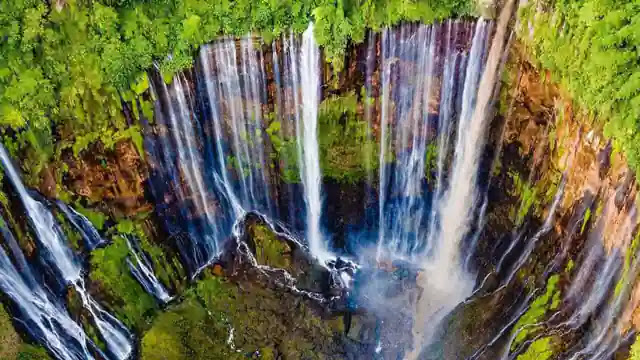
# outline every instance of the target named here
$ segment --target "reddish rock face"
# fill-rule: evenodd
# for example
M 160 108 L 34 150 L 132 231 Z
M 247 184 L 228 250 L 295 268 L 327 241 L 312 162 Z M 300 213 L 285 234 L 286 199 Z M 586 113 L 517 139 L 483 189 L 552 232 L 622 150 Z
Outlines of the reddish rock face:
M 110 212 L 127 215 L 131 215 L 143 211 L 151 210 L 151 205 L 145 200 L 143 184 L 147 177 L 146 164 L 131 141 L 123 141 L 116 144 L 113 150 L 107 149 L 99 143 L 95 144 L 89 149 L 82 152 L 77 159 L 70 154 L 66 155 L 61 165 L 68 167 L 68 172 L 62 182 L 67 185 L 69 191 L 87 199 L 90 203 L 103 201 Z M 52 187 L 50 177 L 43 177 L 42 186 L 48 189 Z

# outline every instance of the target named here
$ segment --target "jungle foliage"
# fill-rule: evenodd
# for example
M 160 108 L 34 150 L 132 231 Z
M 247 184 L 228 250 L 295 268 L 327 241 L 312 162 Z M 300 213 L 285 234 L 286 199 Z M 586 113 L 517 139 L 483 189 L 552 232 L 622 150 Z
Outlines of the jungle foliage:
M 640 6 L 640 0 L 546 0 L 534 2 L 521 10 L 520 39 L 529 47 L 529 52 L 540 67 L 550 70 L 551 74 L 567 89 L 583 109 L 590 111 L 604 126 L 605 134 L 613 139 L 616 149 L 624 152 L 630 166 L 640 174 L 640 92 Z
M 259 33 L 268 41 L 287 31 L 301 32 L 314 20 L 316 40 L 324 47 L 326 58 L 339 69 L 348 41 L 363 41 L 366 28 L 376 29 L 405 20 L 429 22 L 455 15 L 463 15 L 472 12 L 472 0 L 224 0 L 218 1 L 196 0 L 59 0 L 46 2 L 39 0 L 7 0 L 0 3 L 0 124 L 5 144 L 14 155 L 20 152 L 27 175 L 39 173 L 45 165 L 67 148 L 72 148 L 75 156 L 93 142 L 101 141 L 107 146 L 123 139 L 141 143 L 139 129 L 129 131 L 135 120 L 125 115 L 125 108 L 135 118 L 140 111 L 149 117 L 153 109 L 149 102 L 136 101 L 149 85 L 145 72 L 155 64 L 168 80 L 172 73 L 192 65 L 195 48 L 222 34 L 241 36 L 250 32 Z

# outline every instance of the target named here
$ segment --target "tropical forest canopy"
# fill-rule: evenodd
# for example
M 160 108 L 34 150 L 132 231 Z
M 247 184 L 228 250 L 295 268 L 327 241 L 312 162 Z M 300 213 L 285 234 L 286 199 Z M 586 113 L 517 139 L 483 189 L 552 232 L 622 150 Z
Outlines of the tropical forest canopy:
M 155 63 L 167 78 L 176 71 L 191 66 L 196 48 L 223 34 L 242 36 L 252 32 L 261 34 L 266 41 L 289 31 L 302 32 L 311 20 L 316 23 L 315 32 L 318 43 L 324 47 L 326 58 L 339 68 L 348 41 L 362 42 L 367 28 L 377 29 L 403 20 L 427 22 L 471 13 L 473 7 L 470 0 L 446 0 L 426 1 L 404 0 L 220 0 L 163 0 L 153 1 L 131 0 L 56 0 L 49 2 L 38 0 L 8 0 L 0 2 L 0 124 L 4 126 L 5 144 L 12 152 L 23 150 L 29 155 L 23 165 L 28 174 L 37 174 L 43 165 L 66 148 L 72 147 L 75 155 L 94 141 L 100 140 L 108 147 L 120 140 L 130 138 L 137 144 L 141 143 L 138 127 L 128 123 L 123 114 L 123 104 L 142 107 L 142 112 L 151 118 L 152 104 L 144 101 L 138 103 L 132 100 L 148 88 L 146 73 Z
M 605 134 L 614 139 L 615 149 L 623 151 L 630 165 L 638 175 L 640 168 L 640 64 L 640 0 L 558 0 L 535 2 L 521 11 L 522 26 L 520 37 L 529 47 L 529 52 L 542 68 L 549 69 L 556 80 L 560 82 L 579 104 L 581 109 L 588 111 L 596 123 L 604 126 Z

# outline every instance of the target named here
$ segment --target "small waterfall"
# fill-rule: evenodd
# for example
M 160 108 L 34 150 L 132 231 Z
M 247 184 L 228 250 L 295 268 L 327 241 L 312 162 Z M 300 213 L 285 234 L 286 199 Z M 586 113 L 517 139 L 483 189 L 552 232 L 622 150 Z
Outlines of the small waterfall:
M 620 249 L 613 249 L 609 251 L 603 249 L 602 240 L 605 228 L 610 222 L 608 214 L 613 204 L 611 203 L 605 209 L 594 230 L 589 235 L 587 247 L 588 252 L 568 292 L 565 300 L 578 306 L 564 325 L 576 330 L 590 319 L 594 318 L 593 324 L 586 335 L 585 340 L 580 349 L 576 349 L 570 359 L 574 360 L 589 356 L 593 358 L 604 358 L 617 348 L 626 329 L 629 319 L 624 319 L 623 312 L 631 301 L 631 293 L 640 270 L 640 263 L 638 259 L 638 250 L 629 246 L 623 251 L 636 251 L 628 255 L 630 262 L 626 271 L 622 271 L 623 267 L 623 255 Z M 630 245 L 634 230 L 638 222 L 636 206 L 632 205 L 619 232 L 614 235 L 621 238 L 623 244 Z M 595 279 L 589 283 L 588 278 L 595 273 Z M 634 309 L 635 305 L 628 308 Z
M 307 229 L 306 233 L 311 253 L 321 259 L 325 260 L 330 256 L 323 238 L 320 221 L 322 209 L 321 176 L 318 139 L 318 106 L 320 102 L 320 68 L 319 64 L 320 58 L 318 46 L 315 42 L 313 31 L 313 24 L 311 23 L 303 35 L 300 53 L 300 82 L 303 113 L 302 119 L 297 118 L 298 140 L 298 148 L 300 163 L 300 175 L 304 188 L 304 194 L 307 211 Z
M 106 243 L 106 242 L 87 218 L 72 208 L 61 201 L 57 200 L 56 204 L 60 210 L 61 210 L 65 217 L 80 234 L 88 251 L 92 251 L 97 247 Z
M 200 130 L 193 106 L 193 100 L 186 80 L 183 74 L 177 74 L 169 87 L 162 79 L 153 83 L 152 89 L 157 97 L 155 115 L 158 146 L 153 142 L 147 142 L 151 160 L 153 189 L 158 202 L 177 210 L 177 214 L 165 215 L 166 219 L 172 219 L 170 233 L 178 238 L 178 245 L 184 261 L 193 273 L 217 254 L 220 239 L 224 236 L 214 215 L 216 211 L 214 207 L 216 199 L 210 191 L 211 183 L 207 181 L 202 153 L 199 149 Z M 177 228 L 185 232 L 186 236 L 177 236 L 181 233 Z
M 47 286 L 37 281 L 18 244 L 3 219 L 0 219 L 0 231 L 4 240 L 9 246 L 15 265 L 2 246 L 0 249 L 0 288 L 13 303 L 17 310 L 16 317 L 32 337 L 44 346 L 57 358 L 61 360 L 80 360 L 93 359 L 91 349 L 95 349 L 95 345 L 89 340 L 80 326 L 72 320 L 64 306 L 55 295 L 50 293 Z
M 155 297 L 162 304 L 169 302 L 172 298 L 162 284 L 155 275 L 150 261 L 140 248 L 137 242 L 132 245 L 132 239 L 125 235 L 125 239 L 131 255 L 132 255 L 135 261 L 133 261 L 129 258 L 125 259 L 134 278 L 138 281 L 145 291 Z
M 216 146 L 215 153 L 216 153 L 220 177 L 219 184 L 224 188 L 224 192 L 228 194 L 229 200 L 232 205 L 235 216 L 239 218 L 244 210 L 236 196 L 228 174 L 224 148 L 224 135 L 222 131 L 223 128 L 221 123 L 219 105 L 216 101 L 221 91 L 219 81 L 215 81 L 213 76 L 212 67 L 209 60 L 211 49 L 209 45 L 206 45 L 201 48 L 200 55 L 200 60 L 202 65 L 204 81 L 207 92 L 207 96 L 209 100 L 209 106 L 211 117 L 213 140 Z
M 219 176 L 222 180 L 223 188 L 235 209 L 235 218 L 239 217 L 246 211 L 255 210 L 274 217 L 275 212 L 270 181 L 270 168 L 267 158 L 262 107 L 266 92 L 262 69 L 262 50 L 254 48 L 254 42 L 260 40 L 249 35 L 240 40 L 238 53 L 236 40 L 228 38 L 203 48 L 200 55 L 204 81 L 207 85 L 209 108 L 213 125 L 214 138 L 218 162 Z M 210 65 L 210 56 L 215 57 L 215 66 Z M 234 187 L 232 179 L 237 179 L 240 186 Z M 224 147 L 230 137 L 231 141 L 230 146 Z
M 444 262 L 459 261 L 455 258 L 459 248 L 459 243 L 468 231 L 475 206 L 477 202 L 476 182 L 480 156 L 484 147 L 487 118 L 482 109 L 478 109 L 476 102 L 476 93 L 482 93 L 486 90 L 478 86 L 483 67 L 484 50 L 488 36 L 489 24 L 483 20 L 479 20 L 476 27 L 469 58 L 462 97 L 462 105 L 458 125 L 454 156 L 451 172 L 449 185 L 437 207 L 436 211 L 441 223 L 437 233 L 438 244 L 434 244 L 435 248 L 434 258 Z M 494 84 L 488 84 L 492 88 Z
M 64 283 L 72 283 L 81 277 L 81 268 L 75 256 L 67 243 L 62 232 L 51 213 L 46 206 L 32 197 L 22 183 L 19 175 L 3 145 L 0 145 L 0 162 L 2 163 L 5 173 L 15 188 L 28 216 L 29 222 L 36 235 L 36 239 L 39 243 L 40 256 L 48 263 L 53 266 Z
M 364 86 L 365 90 L 364 109 L 364 119 L 366 123 L 366 143 L 375 144 L 374 124 L 375 96 L 373 88 L 373 75 L 376 67 L 377 59 L 375 51 L 378 36 L 376 32 L 369 30 L 367 38 L 367 46 L 365 62 L 365 81 Z M 369 209 L 375 205 L 374 167 L 377 160 L 372 150 L 369 146 L 362 146 L 362 158 L 365 162 L 366 180 L 364 187 L 365 197 L 362 206 L 364 213 L 365 229 L 366 233 L 375 232 L 375 219 L 372 215 Z
M 84 306 L 91 315 L 94 322 L 112 357 L 119 360 L 127 359 L 132 351 L 131 335 L 122 323 L 101 308 L 90 296 L 85 288 L 79 263 L 75 255 L 69 247 L 61 229 L 54 217 L 44 204 L 36 200 L 28 193 L 4 146 L 0 145 L 0 160 L 8 177 L 16 190 L 24 207 L 39 246 L 39 254 L 43 261 L 51 267 L 62 284 L 71 285 L 80 297 Z
M 132 247 L 131 240 L 125 236 L 126 241 L 130 251 L 136 262 L 127 259 L 127 263 L 131 272 L 135 279 L 139 282 L 146 292 L 153 296 L 163 304 L 171 300 L 171 296 L 167 292 L 163 285 L 158 280 L 153 272 L 152 267 L 149 260 L 146 256 L 139 248 L 137 243 Z M 81 235 L 86 244 L 88 250 L 90 251 L 107 242 L 100 236 L 97 230 L 86 217 L 61 201 L 57 200 L 56 204 L 63 213 L 67 219 Z
M 548 233 L 552 228 L 558 206 L 559 206 L 562 199 L 566 180 L 566 175 L 564 173 L 546 217 L 541 228 L 528 240 L 524 250 L 520 254 L 517 260 L 510 270 L 503 283 L 507 284 L 515 277 L 517 273 L 529 258 L 530 255 L 533 251 L 539 239 Z M 518 241 L 512 241 L 508 249 L 507 249 L 497 265 L 497 271 L 500 271 L 503 263 L 517 245 Z
M 456 148 L 457 157 L 461 156 L 460 146 L 465 143 L 467 129 L 465 125 L 473 110 L 478 83 L 484 62 L 484 54 L 489 32 L 489 23 L 481 19 L 473 32 L 468 30 L 468 24 L 456 21 L 426 26 L 403 25 L 399 30 L 385 29 L 382 34 L 381 45 L 382 57 L 381 61 L 380 140 L 378 214 L 379 221 L 377 258 L 402 257 L 417 260 L 430 253 L 441 232 L 442 211 L 437 210 L 445 201 L 445 166 L 451 146 L 450 137 L 456 120 L 453 114 L 459 114 Z M 434 191 L 430 191 L 425 180 L 425 172 L 430 172 L 432 165 L 436 171 Z M 434 165 L 425 163 L 428 151 L 437 152 Z M 469 54 L 460 51 L 460 43 L 472 42 Z M 456 97 L 462 98 L 461 109 L 457 109 Z M 467 76 L 461 76 L 459 69 L 465 69 L 465 63 Z M 473 40 L 467 38 L 469 33 L 474 33 Z M 466 58 L 474 60 L 467 63 Z
M 453 124 L 452 118 L 455 108 L 455 94 L 459 80 L 456 71 L 456 67 L 464 68 L 463 66 L 468 55 L 464 55 L 455 50 L 454 46 L 458 40 L 460 23 L 450 21 L 447 23 L 445 56 L 443 69 L 441 94 L 437 128 L 438 137 L 437 142 L 437 156 L 436 173 L 435 192 L 432 196 L 431 207 L 435 204 L 439 204 L 445 189 L 444 179 L 446 171 L 445 166 L 450 147 L 450 141 Z M 438 223 L 438 214 L 432 212 L 427 230 L 427 241 L 424 252 L 428 253 L 431 245 L 435 241 L 436 227 Z M 472 44 L 472 52 L 477 52 L 478 46 L 474 41 L 475 49 Z
M 415 61 L 417 68 L 413 69 L 403 66 L 398 70 L 400 81 L 397 92 L 394 97 L 397 108 L 395 115 L 396 120 L 395 149 L 396 161 L 394 167 L 403 171 L 395 171 L 390 180 L 391 191 L 399 197 L 398 201 L 392 205 L 386 222 L 381 222 L 381 226 L 386 227 L 391 239 L 385 239 L 390 252 L 411 255 L 415 251 L 424 235 L 421 229 L 426 215 L 425 201 L 423 200 L 425 169 L 425 157 L 429 127 L 431 126 L 429 104 L 432 93 L 431 81 L 434 77 L 436 39 L 443 27 L 437 26 L 420 26 L 414 34 L 410 33 L 403 37 L 397 49 L 397 54 L 392 56 Z M 412 87 L 411 78 L 415 76 L 414 71 L 420 74 L 419 79 Z

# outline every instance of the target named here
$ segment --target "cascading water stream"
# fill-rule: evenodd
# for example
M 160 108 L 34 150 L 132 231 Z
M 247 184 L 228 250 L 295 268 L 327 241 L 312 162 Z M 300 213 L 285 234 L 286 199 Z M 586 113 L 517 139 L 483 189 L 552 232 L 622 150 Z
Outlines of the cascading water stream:
M 97 247 L 106 243 L 106 242 L 87 218 L 63 202 L 58 200 L 56 204 L 66 218 L 80 234 L 88 251 L 92 251 Z
M 16 190 L 23 205 L 39 246 L 39 255 L 45 263 L 49 265 L 57 276 L 60 284 L 72 286 L 81 299 L 83 305 L 91 315 L 92 319 L 105 343 L 112 358 L 120 360 L 128 358 L 132 351 L 131 335 L 122 323 L 101 308 L 98 303 L 93 300 L 86 290 L 82 276 L 82 269 L 72 250 L 68 247 L 67 242 L 59 225 L 52 214 L 46 206 L 32 197 L 23 185 L 19 175 L 3 145 L 0 145 L 0 160 L 5 172 Z
M 198 148 L 199 131 L 197 119 L 193 116 L 192 99 L 181 74 L 177 74 L 169 86 L 162 80 L 153 83 L 151 88 L 157 99 L 155 114 L 157 136 L 155 141 L 147 141 L 145 144 L 150 155 L 152 167 L 151 178 L 153 192 L 160 204 L 164 204 L 163 209 L 177 208 L 177 214 L 163 214 L 170 228 L 168 233 L 177 237 L 181 255 L 192 273 L 196 273 L 201 266 L 208 263 L 217 253 L 220 239 L 223 235 L 214 216 L 212 193 L 208 191 L 210 183 L 206 181 L 204 170 L 205 163 Z M 170 206 L 177 202 L 176 207 Z
M 257 211 L 274 219 L 282 212 L 274 200 L 272 178 L 273 164 L 270 159 L 267 132 L 263 110 L 267 96 L 264 57 L 261 46 L 254 45 L 259 39 L 249 35 L 239 40 L 224 38 L 201 48 L 194 78 L 199 91 L 196 97 L 191 96 L 191 89 L 186 79 L 191 75 L 177 74 L 170 85 L 156 80 L 153 88 L 159 99 L 156 106 L 158 144 L 147 142 L 155 169 L 155 196 L 162 201 L 172 201 L 177 193 L 181 215 L 171 225 L 171 229 L 184 227 L 190 238 L 189 244 L 182 244 L 183 253 L 194 273 L 216 256 L 222 243 L 229 235 L 234 222 L 249 211 Z M 276 80 L 293 91 L 275 91 L 281 102 L 275 110 L 284 131 L 295 131 L 298 151 L 296 162 L 302 186 L 306 218 L 304 229 L 311 252 L 320 258 L 327 259 L 328 255 L 321 228 L 322 197 L 317 132 L 318 107 L 320 100 L 320 55 L 311 24 L 299 40 L 293 34 L 284 40 L 283 69 L 280 74 L 277 54 L 273 55 Z M 290 201 L 298 196 L 296 190 L 288 188 Z M 203 110 L 196 114 L 195 108 Z
M 4 240 L 9 246 L 15 265 L 2 246 L 0 249 L 0 288 L 13 303 L 17 311 L 16 317 L 19 322 L 34 339 L 45 346 L 54 356 L 61 360 L 80 360 L 93 359 L 92 351 L 95 347 L 78 324 L 72 320 L 67 310 L 54 294 L 50 293 L 47 287 L 36 279 L 19 246 L 3 219 L 0 219 L 0 231 Z
M 302 36 L 302 46 L 300 52 L 300 73 L 301 103 L 303 110 L 302 121 L 297 123 L 299 131 L 298 140 L 299 158 L 301 159 L 300 174 L 303 183 L 305 200 L 307 212 L 307 228 L 306 233 L 311 253 L 325 262 L 330 256 L 323 238 L 320 221 L 322 209 L 321 178 L 318 138 L 318 106 L 320 102 L 320 56 L 318 46 L 315 41 L 312 22 Z
M 126 242 L 130 252 L 134 259 L 134 262 L 128 257 L 126 261 L 133 276 L 137 280 L 147 293 L 152 295 L 162 304 L 169 302 L 172 298 L 162 284 L 157 278 L 154 273 L 150 262 L 145 254 L 139 248 L 137 243 L 132 244 L 133 240 L 129 237 L 125 237 Z
M 171 296 L 167 292 L 163 285 L 159 282 L 154 273 L 151 265 L 145 254 L 140 251 L 138 246 L 132 246 L 129 237 L 125 237 L 128 246 L 131 254 L 136 261 L 132 261 L 129 258 L 126 260 L 132 275 L 139 282 L 146 292 L 153 296 L 163 304 L 171 300 Z M 61 201 L 57 200 L 56 204 L 63 213 L 66 219 L 71 223 L 81 236 L 85 242 L 88 251 L 92 251 L 97 247 L 106 243 L 97 230 L 86 217 Z
M 476 183 L 480 157 L 483 151 L 489 119 L 489 106 L 494 95 L 494 88 L 498 79 L 497 74 L 503 59 L 507 26 L 513 14 L 514 0 L 509 0 L 501 12 L 493 42 L 487 56 L 486 64 L 479 83 L 476 97 L 472 97 L 465 91 L 460 119 L 458 123 L 458 132 L 449 185 L 437 209 L 441 223 L 432 254 L 422 261 L 428 275 L 417 281 L 426 292 L 418 300 L 413 328 L 414 344 L 412 352 L 407 355 L 407 359 L 417 359 L 425 344 L 430 342 L 434 329 L 433 323 L 438 324 L 446 314 L 469 295 L 473 288 L 473 280 L 464 268 L 460 257 L 462 240 L 469 230 L 475 206 L 478 200 Z M 475 88 L 466 86 L 475 82 L 480 76 L 468 72 L 465 82 L 465 90 Z M 474 45 L 486 30 L 480 20 L 474 36 Z M 479 59 L 484 56 L 471 57 L 470 66 Z

